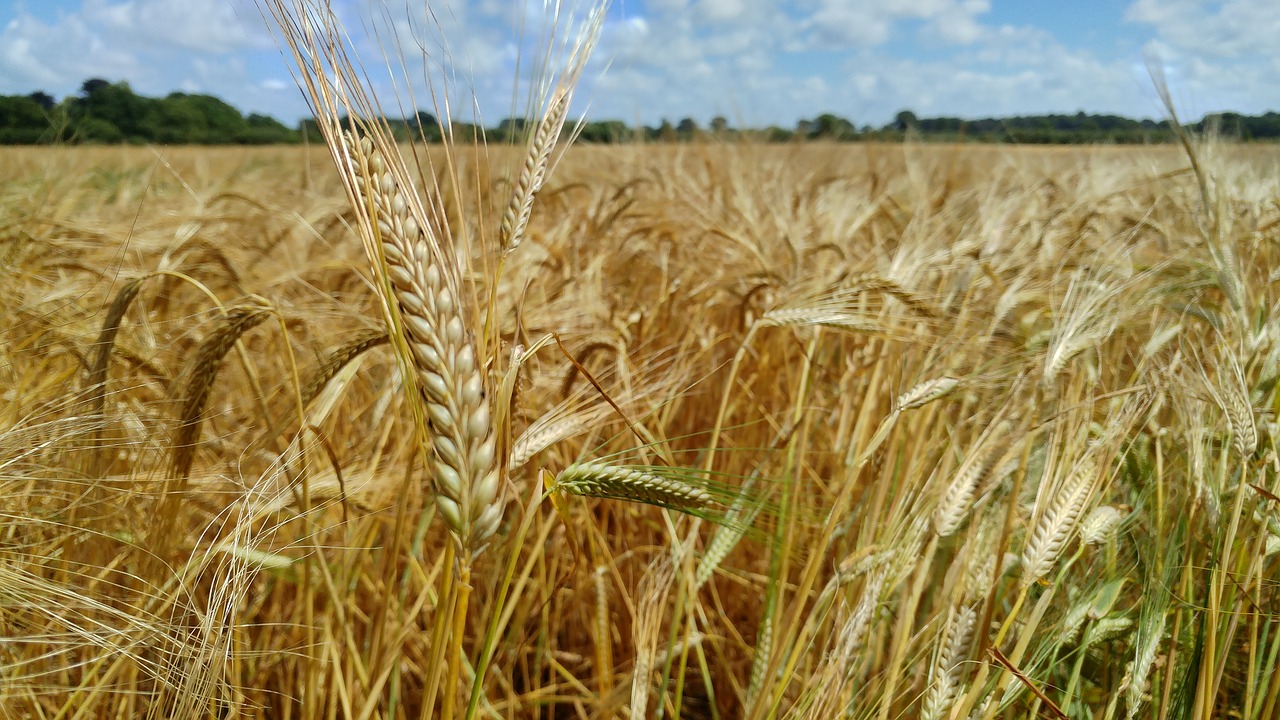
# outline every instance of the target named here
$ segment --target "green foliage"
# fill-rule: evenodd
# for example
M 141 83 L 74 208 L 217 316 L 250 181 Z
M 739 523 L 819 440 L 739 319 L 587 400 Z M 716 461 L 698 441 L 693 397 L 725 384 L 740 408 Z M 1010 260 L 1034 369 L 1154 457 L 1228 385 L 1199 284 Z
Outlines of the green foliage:
M 140 97 L 127 83 L 93 78 L 84 81 L 79 94 L 59 101 L 41 90 L 22 96 L 0 96 L 0 144 L 37 144 L 53 142 L 157 144 L 262 144 L 324 141 L 314 120 L 306 118 L 293 129 L 268 116 L 254 113 L 246 115 L 225 102 L 209 95 L 174 92 L 163 98 Z M 579 138 L 586 143 L 673 142 L 750 137 L 767 142 L 787 142 L 796 140 L 853 141 L 895 141 L 910 136 L 923 141 L 1046 144 L 1102 143 L 1129 144 L 1167 143 L 1176 139 L 1169 121 L 1137 120 L 1115 115 L 1057 114 L 996 118 L 920 117 L 905 108 L 881 128 L 858 127 L 850 120 L 828 112 L 798 122 L 793 130 L 772 126 L 762 129 L 730 128 L 726 117 L 713 117 L 705 130 L 690 116 L 674 124 L 664 119 L 658 127 L 631 127 L 621 120 L 592 121 L 581 125 Z M 1255 117 L 1222 111 L 1187 126 L 1192 132 L 1209 132 L 1244 141 L 1272 141 L 1280 139 L 1280 113 L 1270 112 Z M 525 142 L 531 127 L 527 118 L 506 118 L 492 128 L 454 121 L 451 133 L 458 142 Z M 383 118 L 397 141 L 441 142 L 444 133 L 440 121 L 427 111 L 403 118 Z
M 126 81 L 114 83 L 98 78 L 92 78 L 82 83 L 80 95 L 66 98 L 58 104 L 52 96 L 40 91 L 24 96 L 0 97 L 0 144 L 39 144 L 48 142 L 158 144 L 258 144 L 299 142 L 301 134 L 268 116 L 259 114 L 242 115 L 240 111 L 218 98 L 209 95 L 173 93 L 163 98 L 150 98 L 136 94 Z
M 43 141 L 50 128 L 49 115 L 36 99 L 29 96 L 13 96 L 11 97 L 0 97 L 0 144 L 33 144 Z
M 615 143 L 628 141 L 632 139 L 634 135 L 633 131 L 623 121 L 612 120 L 608 121 L 599 121 L 586 123 L 582 126 L 579 141 L 589 143 Z

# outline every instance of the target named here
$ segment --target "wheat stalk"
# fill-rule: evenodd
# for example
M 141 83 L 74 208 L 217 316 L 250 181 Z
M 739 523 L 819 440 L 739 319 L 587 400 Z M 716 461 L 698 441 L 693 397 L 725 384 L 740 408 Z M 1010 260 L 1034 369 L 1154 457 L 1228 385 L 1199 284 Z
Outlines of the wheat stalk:
M 1233 358 L 1229 364 L 1232 370 L 1232 382 L 1226 383 L 1222 388 L 1222 406 L 1230 424 L 1233 446 L 1244 460 L 1248 460 L 1255 454 L 1258 444 L 1258 433 L 1253 410 L 1248 400 L 1246 387 L 1238 365 Z
M 763 504 L 758 501 L 748 503 L 755 484 L 755 476 L 751 476 L 741 489 L 741 493 L 734 501 L 724 519 L 718 526 L 706 548 L 695 572 L 695 588 L 699 588 L 709 581 L 725 558 L 729 555 L 745 535 L 763 508 Z
M 142 284 L 146 277 L 139 277 L 125 284 L 116 294 L 105 317 L 97 340 L 95 344 L 87 380 L 88 395 L 87 402 L 91 414 L 101 416 L 103 412 L 110 356 L 125 313 L 140 291 Z
M 327 353 L 321 361 L 299 393 L 300 404 L 304 407 L 310 404 L 343 367 L 368 350 L 387 342 L 389 338 L 383 329 L 363 331 Z
M 633 638 L 636 654 L 630 698 L 630 714 L 632 718 L 647 718 L 647 708 L 652 680 L 651 675 L 657 664 L 657 648 L 662 622 L 662 616 L 674 579 L 674 571 L 668 558 L 660 557 L 651 564 L 640 583 L 639 592 L 641 603 L 636 610 L 638 616 L 634 625 Z
M 979 482 L 985 477 L 992 463 L 995 453 L 1011 426 L 1006 422 L 1000 422 L 989 429 L 978 441 L 979 446 L 967 456 L 948 485 L 938 506 L 933 515 L 934 527 L 939 537 L 946 538 L 954 533 L 972 508 L 975 492 Z

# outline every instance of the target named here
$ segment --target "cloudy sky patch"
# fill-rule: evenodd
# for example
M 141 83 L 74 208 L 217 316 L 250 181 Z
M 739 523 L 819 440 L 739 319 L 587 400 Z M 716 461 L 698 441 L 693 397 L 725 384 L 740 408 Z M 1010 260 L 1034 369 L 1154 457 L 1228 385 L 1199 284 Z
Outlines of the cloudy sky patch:
M 592 118 L 651 124 L 691 117 L 704 125 L 717 114 L 734 124 L 794 126 L 797 120 L 830 111 L 860 124 L 883 125 L 898 111 L 967 117 L 1078 111 L 1158 118 L 1161 112 L 1145 68 L 1151 59 L 1163 64 L 1184 117 L 1198 117 L 1209 111 L 1265 112 L 1280 98 L 1280 3 L 1233 0 L 1079 0 L 1069 3 L 1033 3 L 993 0 L 615 0 L 580 100 Z M 175 91 L 213 93 L 247 112 L 265 112 L 292 124 L 308 111 L 253 0 L 0 0 L 0 94 L 24 94 L 39 90 L 64 98 L 89 77 L 128 81 L 140 94 L 159 96 Z M 404 53 L 415 73 L 451 80 L 450 102 L 462 118 L 478 111 L 489 124 L 510 114 L 517 68 L 526 89 L 537 48 L 548 37 L 540 0 L 457 0 L 451 4 L 413 0 L 334 0 L 372 77 L 386 77 L 384 54 Z M 412 82 L 417 103 L 431 109 L 425 78 Z M 366 31 L 375 27 L 401 50 L 382 48 Z M 561 12 L 580 18 L 586 7 L 566 4 Z

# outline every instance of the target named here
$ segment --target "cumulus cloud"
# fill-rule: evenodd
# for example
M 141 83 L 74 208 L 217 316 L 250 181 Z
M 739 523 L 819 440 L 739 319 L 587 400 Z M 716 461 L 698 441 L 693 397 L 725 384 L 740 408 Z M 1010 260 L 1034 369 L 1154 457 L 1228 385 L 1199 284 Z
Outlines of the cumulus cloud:
M 800 24 L 805 32 L 802 43 L 833 49 L 863 48 L 874 47 L 889 41 L 895 31 L 900 31 L 905 20 L 922 24 L 922 35 L 948 43 L 968 44 L 978 40 L 988 31 L 978 18 L 990 11 L 990 0 L 907 0 L 892 3 L 861 0 L 819 0 L 811 13 L 801 19 Z
M 159 97 L 175 91 L 213 94 L 245 111 L 270 113 L 289 123 L 307 114 L 306 106 L 291 80 L 281 82 L 290 76 L 252 0 L 82 0 L 58 3 L 9 5 L 0 15 L 0 94 L 26 94 L 38 90 L 62 97 L 76 93 L 88 77 L 127 82 L 140 94 Z
M 1275 43 L 1280 34 L 1280 3 L 1248 0 L 1228 0 L 1218 3 L 1204 3 L 1197 0 L 1135 0 L 1126 13 L 1127 20 L 1152 26 L 1161 41 L 1177 51 L 1205 58 L 1237 57 L 1248 54 L 1260 54 L 1266 57 L 1275 57 Z
M 251 0 L 186 0 L 180 3 L 169 0 L 85 0 L 78 16 L 98 33 L 110 36 L 114 42 L 124 45 L 144 42 L 173 46 L 202 53 L 220 54 L 251 48 L 270 47 L 270 39 Z
M 1048 21 L 1012 21 L 988 0 L 615 0 L 574 112 L 649 124 L 690 116 L 704 124 L 716 114 L 747 125 L 793 125 L 797 119 L 831 111 L 862 124 L 882 125 L 903 107 L 920 113 L 971 116 L 1086 111 L 1151 116 L 1161 112 L 1144 69 L 1143 48 L 1162 63 L 1188 116 L 1214 109 L 1263 110 L 1280 92 L 1280 57 L 1271 49 L 1280 31 L 1280 4 L 1247 1 L 1135 0 L 1089 32 L 1073 36 Z M 243 109 L 271 112 L 290 122 L 306 112 L 252 0 L 69 0 L 57 11 L 0 16 L 0 92 L 74 92 L 87 76 L 129 80 L 139 92 L 156 95 L 180 88 L 219 95 Z M 562 52 L 592 0 L 564 0 L 558 32 L 545 19 L 549 0 L 459 0 L 425 3 L 396 0 L 332 0 L 388 113 L 398 110 L 397 98 L 430 108 L 433 99 L 448 103 L 455 117 L 495 122 L 510 113 L 523 114 L 542 77 L 538 73 L 549 39 Z M 414 75 L 393 89 L 383 66 Z
M 1132 25 L 1149 27 L 1154 37 L 1143 46 L 1148 60 L 1161 66 L 1183 114 L 1189 117 L 1212 111 L 1229 109 L 1255 113 L 1274 108 L 1275 98 L 1280 97 L 1280 67 L 1275 50 L 1276 37 L 1280 37 L 1280 4 L 1272 2 L 1250 2 L 1231 0 L 1215 3 L 1204 3 L 1191 0 L 1135 0 L 1128 8 L 1125 17 Z
M 29 14 L 20 13 L 7 23 L 0 37 L 0 92 L 30 92 L 37 88 L 65 92 L 90 76 L 136 77 L 144 70 L 137 53 L 111 42 L 81 14 L 68 14 L 49 24 Z

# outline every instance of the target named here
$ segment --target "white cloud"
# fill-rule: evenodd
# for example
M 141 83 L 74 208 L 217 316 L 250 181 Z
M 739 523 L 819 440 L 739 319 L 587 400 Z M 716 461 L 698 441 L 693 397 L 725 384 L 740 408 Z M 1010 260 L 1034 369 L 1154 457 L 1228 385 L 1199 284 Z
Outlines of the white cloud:
M 1155 36 L 1143 46 L 1148 61 L 1161 65 L 1181 115 L 1195 118 L 1206 112 L 1230 109 L 1253 113 L 1274 108 L 1275 99 L 1280 96 L 1280 67 L 1275 48 L 1276 38 L 1280 36 L 1280 3 L 1232 0 L 1216 3 L 1203 3 L 1190 0 L 1135 0 L 1124 16 L 1132 24 L 1149 26 Z
M 1280 35 L 1280 3 L 1254 0 L 1228 0 L 1218 3 L 1203 3 L 1196 0 L 1135 0 L 1126 13 L 1127 20 L 1152 26 L 1160 40 L 1179 52 L 1210 58 L 1237 57 L 1251 53 L 1273 58 L 1277 39 Z
M 21 93 L 31 92 L 37 88 L 61 93 L 73 90 L 85 79 L 93 76 L 136 77 L 146 72 L 136 53 L 110 42 L 79 14 L 63 15 L 52 25 L 28 14 L 20 14 L 7 23 L 0 37 L 0 92 Z
M 916 0 L 897 2 L 882 2 L 874 0 L 818 0 L 812 13 L 802 19 L 801 24 L 805 31 L 804 43 L 834 49 L 867 48 L 885 44 L 903 20 L 923 23 L 923 36 L 951 44 L 967 44 L 975 42 L 985 35 L 988 29 L 979 22 L 979 17 L 990 10 L 990 0 Z
M 258 12 L 250 0 L 186 0 L 180 3 L 169 0 L 86 0 L 78 15 L 97 33 L 109 35 L 116 43 L 144 42 L 173 46 L 204 53 L 224 53 L 250 48 L 261 48 L 269 45 L 269 39 L 261 25 Z
M 897 109 L 910 108 L 918 113 L 975 116 L 1077 110 L 1154 116 L 1159 113 L 1138 46 L 1158 56 L 1188 116 L 1225 107 L 1256 113 L 1280 96 L 1280 57 L 1272 48 L 1280 32 L 1280 2 L 1133 0 L 1124 15 L 1125 27 L 1096 30 L 1093 46 L 1057 32 L 1048 19 L 1037 25 L 1008 25 L 989 0 L 652 0 L 639 3 L 615 0 L 595 61 L 589 68 L 575 113 L 591 107 L 592 116 L 655 124 L 662 118 L 729 116 L 734 123 L 793 125 L 796 119 L 831 112 L 872 125 L 886 123 Z M 29 13 L 14 9 L 0 31 L 0 94 L 42 89 L 64 96 L 89 77 L 129 80 L 138 92 L 158 96 L 178 88 L 216 94 L 245 110 L 273 113 L 290 122 L 305 110 L 252 0 L 65 0 L 56 12 Z M 593 0 L 563 0 L 560 30 L 553 37 L 545 10 L 556 0 L 332 0 L 388 113 L 409 93 L 392 91 L 383 65 L 413 74 L 413 103 L 430 108 L 429 80 L 458 118 L 470 118 L 476 105 L 487 123 L 510 114 L 514 82 L 521 114 L 549 38 L 565 44 Z

